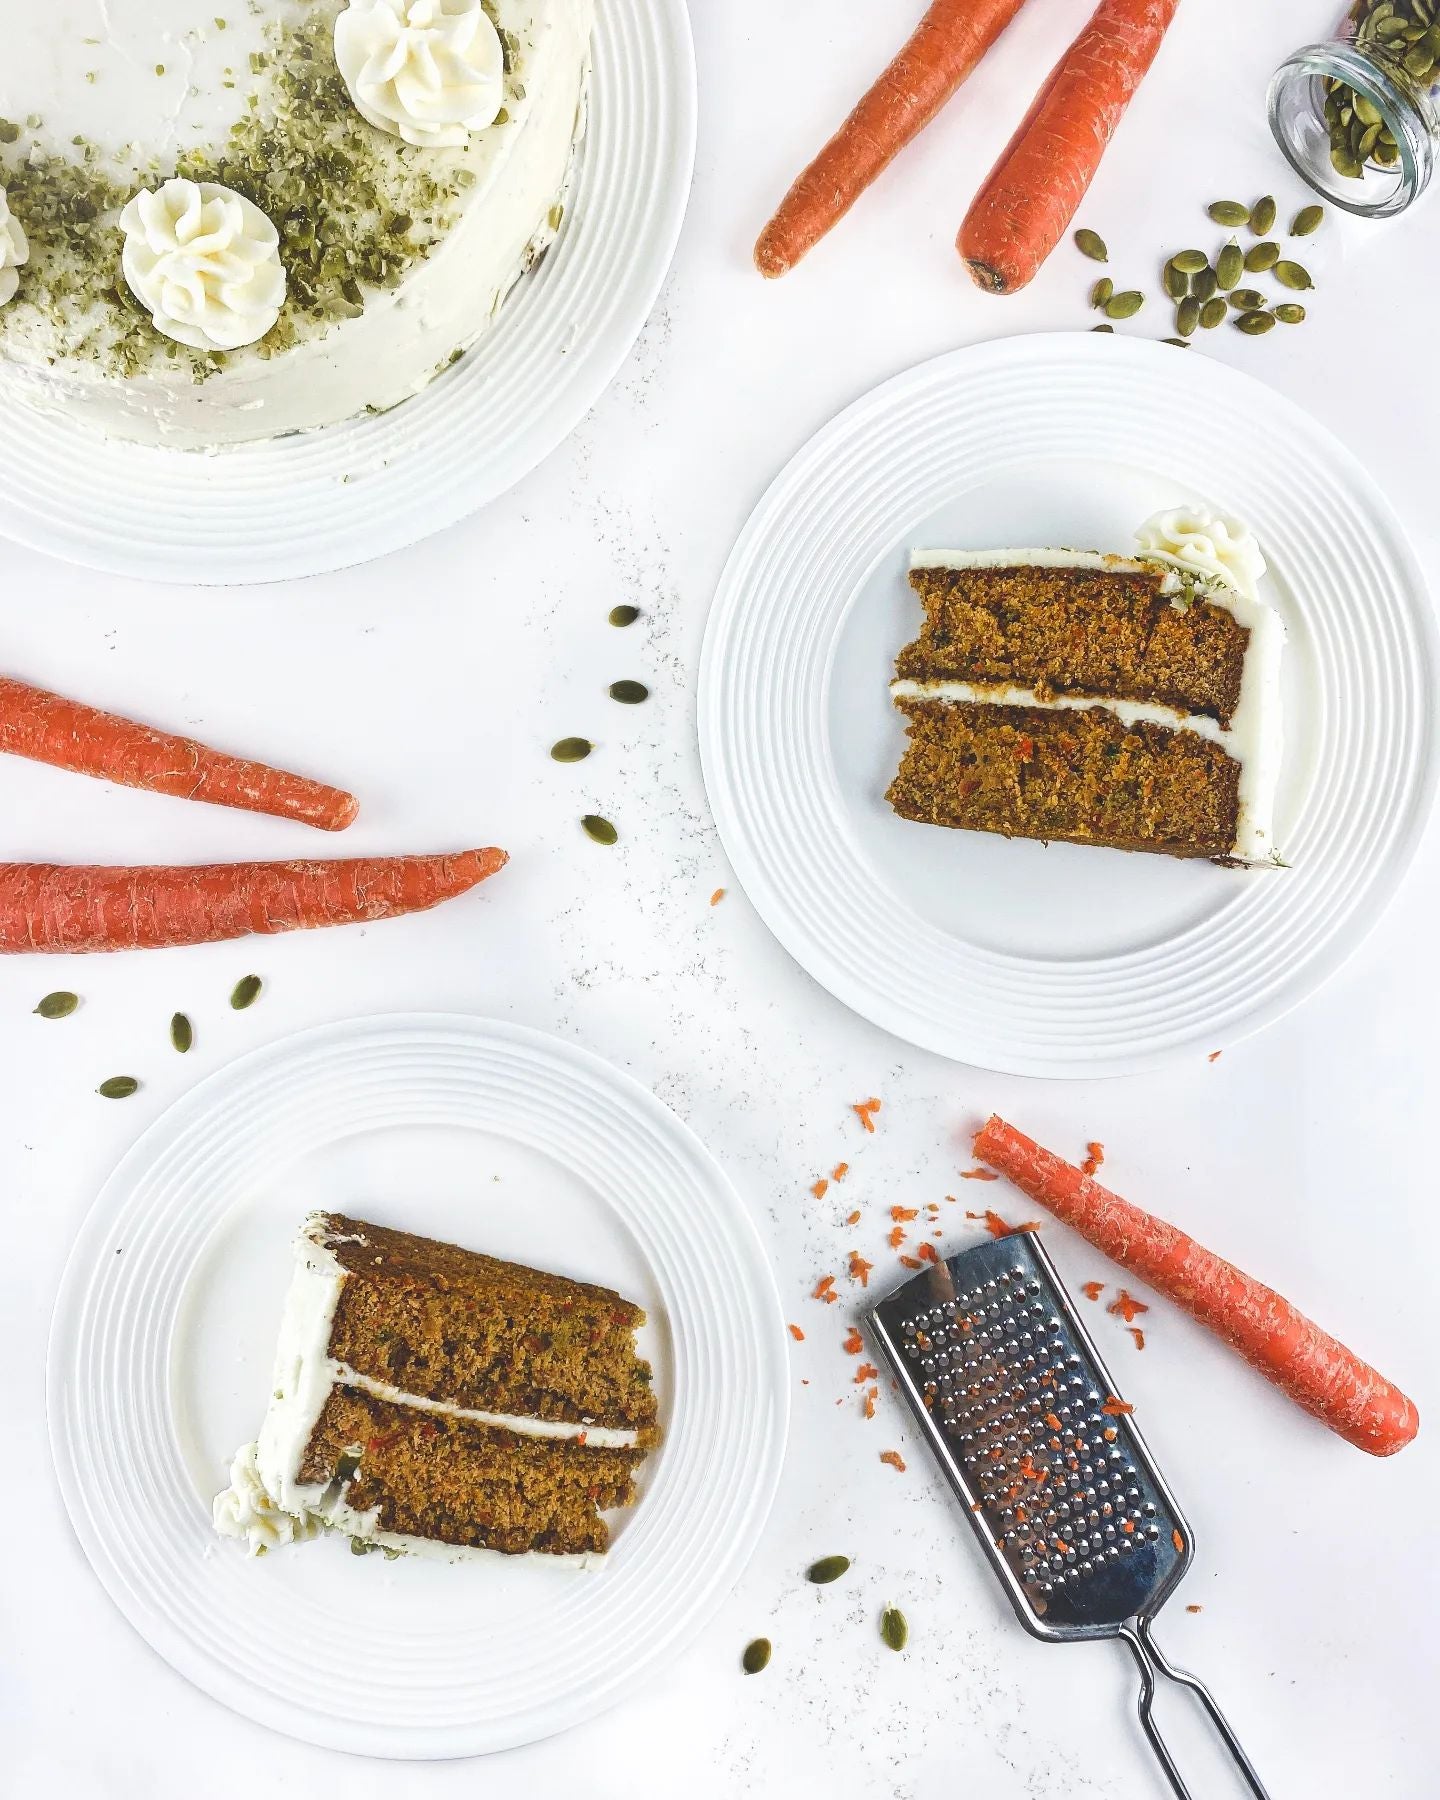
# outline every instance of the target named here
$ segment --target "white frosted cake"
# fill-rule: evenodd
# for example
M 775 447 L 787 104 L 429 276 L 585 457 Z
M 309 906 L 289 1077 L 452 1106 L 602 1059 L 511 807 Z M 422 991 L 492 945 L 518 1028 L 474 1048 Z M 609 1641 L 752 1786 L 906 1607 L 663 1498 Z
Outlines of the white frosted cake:
M 560 227 L 574 146 L 583 123 L 593 0 L 141 0 L 0 0 L 0 403 L 20 400 L 86 419 L 113 435 L 190 449 L 242 443 L 386 409 L 420 389 L 478 337 Z

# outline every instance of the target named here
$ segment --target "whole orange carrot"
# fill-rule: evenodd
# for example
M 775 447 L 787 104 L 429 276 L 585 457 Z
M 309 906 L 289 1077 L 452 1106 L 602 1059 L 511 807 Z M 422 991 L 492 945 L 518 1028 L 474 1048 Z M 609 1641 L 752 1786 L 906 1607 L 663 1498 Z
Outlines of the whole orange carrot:
M 1113 135 L 1157 53 L 1180 0 L 1102 0 L 1095 13 L 1046 80 L 1027 115 L 970 206 L 957 238 L 957 247 L 976 283 L 991 293 L 1012 293 L 1028 283 L 1060 240 L 1074 216 Z
M 342 830 L 355 819 L 359 805 L 351 794 L 298 775 L 216 751 L 190 738 L 163 732 L 14 679 L 0 676 L 0 751 L 153 792 L 286 817 L 330 831 Z
M 1043 1148 L 997 1116 L 992 1116 L 974 1139 L 974 1156 L 999 1172 L 1121 1266 L 1138 1275 L 1230 1345 L 1271 1382 L 1351 1444 L 1376 1455 L 1390 1455 L 1414 1439 L 1419 1425 L 1417 1408 L 1405 1394 L 1273 1290 L 1194 1241 L 1177 1228 L 1135 1206 Z
M 290 930 L 384 919 L 430 908 L 466 891 L 506 865 L 506 852 L 488 847 L 447 855 L 187 866 L 119 867 L 17 863 L 0 865 L 0 952 L 89 952 L 187 945 Z
M 762 274 L 773 278 L 787 272 L 836 224 L 902 148 L 928 124 L 969 76 L 1025 0 L 934 0 L 909 40 L 857 105 L 838 132 L 795 181 L 755 246 L 754 261 Z

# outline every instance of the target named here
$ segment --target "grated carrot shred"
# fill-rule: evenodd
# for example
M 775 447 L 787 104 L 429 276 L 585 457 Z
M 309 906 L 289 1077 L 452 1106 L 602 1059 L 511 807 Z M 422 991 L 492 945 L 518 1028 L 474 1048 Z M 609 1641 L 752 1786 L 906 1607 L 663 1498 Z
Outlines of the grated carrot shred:
M 906 1464 L 898 1451 L 892 1450 L 880 1452 L 880 1460 L 900 1473 L 904 1473 L 906 1469 Z
M 802 1342 L 806 1339 L 804 1332 L 798 1324 L 790 1323 L 787 1328 L 793 1339 L 798 1342 Z

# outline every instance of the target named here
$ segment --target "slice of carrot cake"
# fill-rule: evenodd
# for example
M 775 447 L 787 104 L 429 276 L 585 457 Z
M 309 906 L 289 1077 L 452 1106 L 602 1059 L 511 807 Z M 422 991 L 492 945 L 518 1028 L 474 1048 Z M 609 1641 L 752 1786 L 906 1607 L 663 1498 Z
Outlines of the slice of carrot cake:
M 1257 591 L 1265 566 L 1252 535 L 1237 523 L 1192 506 L 1160 514 L 1140 528 L 1136 557 L 1064 550 L 916 551 L 909 579 L 926 613 L 920 635 L 899 654 L 891 696 L 906 717 L 908 745 L 886 799 L 900 816 L 923 823 L 1251 865 L 1278 865 L 1272 818 L 1280 755 L 1279 670 L 1284 627 Z
M 300 1230 L 277 1350 L 272 1395 L 258 1439 L 236 1453 L 229 1486 L 213 1504 L 217 1531 L 246 1539 L 254 1553 L 331 1528 L 351 1537 L 353 1548 L 586 1555 L 608 1547 L 606 1511 L 632 1503 L 634 1471 L 660 1436 L 650 1366 L 636 1354 L 634 1335 L 645 1313 L 613 1291 L 530 1269 L 438 1241 L 319 1211 Z

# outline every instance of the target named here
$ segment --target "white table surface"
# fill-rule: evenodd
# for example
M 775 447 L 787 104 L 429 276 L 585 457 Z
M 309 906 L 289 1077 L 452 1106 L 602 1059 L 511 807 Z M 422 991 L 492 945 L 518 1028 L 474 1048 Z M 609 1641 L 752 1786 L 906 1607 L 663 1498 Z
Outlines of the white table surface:
M 1162 1792 L 1129 1710 L 1133 1677 L 1118 1647 L 1048 1648 L 1021 1633 L 888 1394 L 874 1423 L 859 1418 L 841 1342 L 849 1307 L 820 1308 L 807 1291 L 855 1240 L 842 1214 L 863 1206 L 862 1245 L 880 1244 L 884 1209 L 953 1193 L 969 1127 L 996 1108 L 1066 1153 L 1103 1139 L 1114 1184 L 1270 1280 L 1435 1407 L 1438 1225 L 1433 1155 L 1440 836 L 1432 829 L 1401 894 L 1339 977 L 1267 1035 L 1161 1076 L 1064 1086 L 997 1077 L 916 1052 L 851 1016 L 789 963 L 732 882 L 707 813 L 694 739 L 693 681 L 706 611 L 727 548 L 765 483 L 811 431 L 872 384 L 930 354 L 1008 332 L 1085 326 L 1090 265 L 1063 249 L 1021 298 L 985 298 L 964 279 L 951 245 L 968 196 L 1090 0 L 1034 0 L 968 90 L 828 243 L 782 284 L 761 283 L 747 253 L 771 202 L 919 8 L 918 0 L 776 0 L 696 7 L 703 118 L 697 184 L 678 259 L 654 316 L 612 390 L 568 443 L 489 513 L 411 552 L 331 579 L 250 591 L 148 589 L 5 549 L 2 666 L 18 675 L 345 782 L 365 800 L 346 853 L 504 843 L 514 865 L 478 897 L 392 925 L 114 959 L 8 959 L 0 967 L 0 1157 L 6 1240 L 0 1294 L 8 1366 L 0 1630 L 0 1793 L 123 1797 L 409 1795 L 882 1797 L 1065 1800 Z M 638 1075 L 695 1127 L 734 1176 L 770 1243 L 786 1311 L 809 1335 L 794 1351 L 795 1419 L 782 1493 L 744 1580 L 662 1682 L 582 1730 L 484 1763 L 403 1767 L 344 1758 L 270 1735 L 194 1692 L 134 1635 L 92 1578 L 64 1519 L 50 1468 L 41 1383 L 52 1298 L 76 1225 L 120 1152 L 189 1083 L 252 1046 L 346 1014 L 427 1007 L 489 1012 L 581 1042 Z M 1199 1560 L 1161 1638 L 1214 1683 L 1278 1799 L 1433 1795 L 1438 1789 L 1434 1431 L 1392 1462 L 1374 1462 L 1320 1430 L 1165 1303 L 1155 1302 L 1143 1356 L 1100 1314 L 1101 1337 L 1196 1528 Z M 1082 211 L 1111 244 L 1114 272 L 1154 284 L 1155 250 L 1206 238 L 1205 201 L 1275 190 L 1284 216 L 1302 198 L 1265 133 L 1264 81 L 1287 50 L 1327 29 L 1340 0 L 1188 0 Z M 1227 329 L 1187 353 L 1236 361 L 1327 418 L 1382 477 L 1424 556 L 1437 554 L 1430 333 L 1440 275 L 1440 200 L 1393 226 L 1328 228 L 1306 251 L 1320 281 L 1307 325 L 1252 342 Z M 131 793 L 13 760 L 0 764 L 4 855 L 76 861 L 216 860 L 315 853 L 303 828 Z M 1048 1236 L 1071 1281 L 1112 1276 L 1101 1258 L 1057 1228 Z M 910 1616 L 913 1649 L 897 1658 L 878 1645 L 876 1615 L 890 1599 Z M 837 1549 L 857 1559 L 842 1587 L 807 1588 L 803 1566 Z M 85 1008 L 62 1025 L 28 1016 L 41 993 L 78 987 Z M 166 1020 L 182 1006 L 197 1020 L 197 1048 L 183 1063 L 165 1047 Z M 553 765 L 546 746 L 579 731 L 603 747 L 580 769 Z M 123 1067 L 146 1082 L 124 1106 L 94 1098 L 95 1082 Z M 253 967 L 268 985 L 252 1012 L 227 1011 L 230 984 Z M 592 807 L 616 819 L 623 843 L 598 849 L 575 823 Z M 652 684 L 648 707 L 616 709 L 603 687 L 623 675 Z M 809 1184 L 841 1157 L 853 1166 L 840 1200 L 814 1201 Z M 743 1678 L 738 1652 L 758 1632 L 776 1643 L 767 1674 Z M 849 1103 L 874 1093 L 885 1101 L 875 1137 L 860 1133 Z M 961 1192 L 1024 1216 L 1013 1195 L 979 1185 Z M 622 600 L 646 613 L 628 634 L 604 618 Z M 877 1459 L 891 1445 L 913 1452 L 903 1477 Z M 1204 1762 L 1197 1796 L 1234 1791 Z

